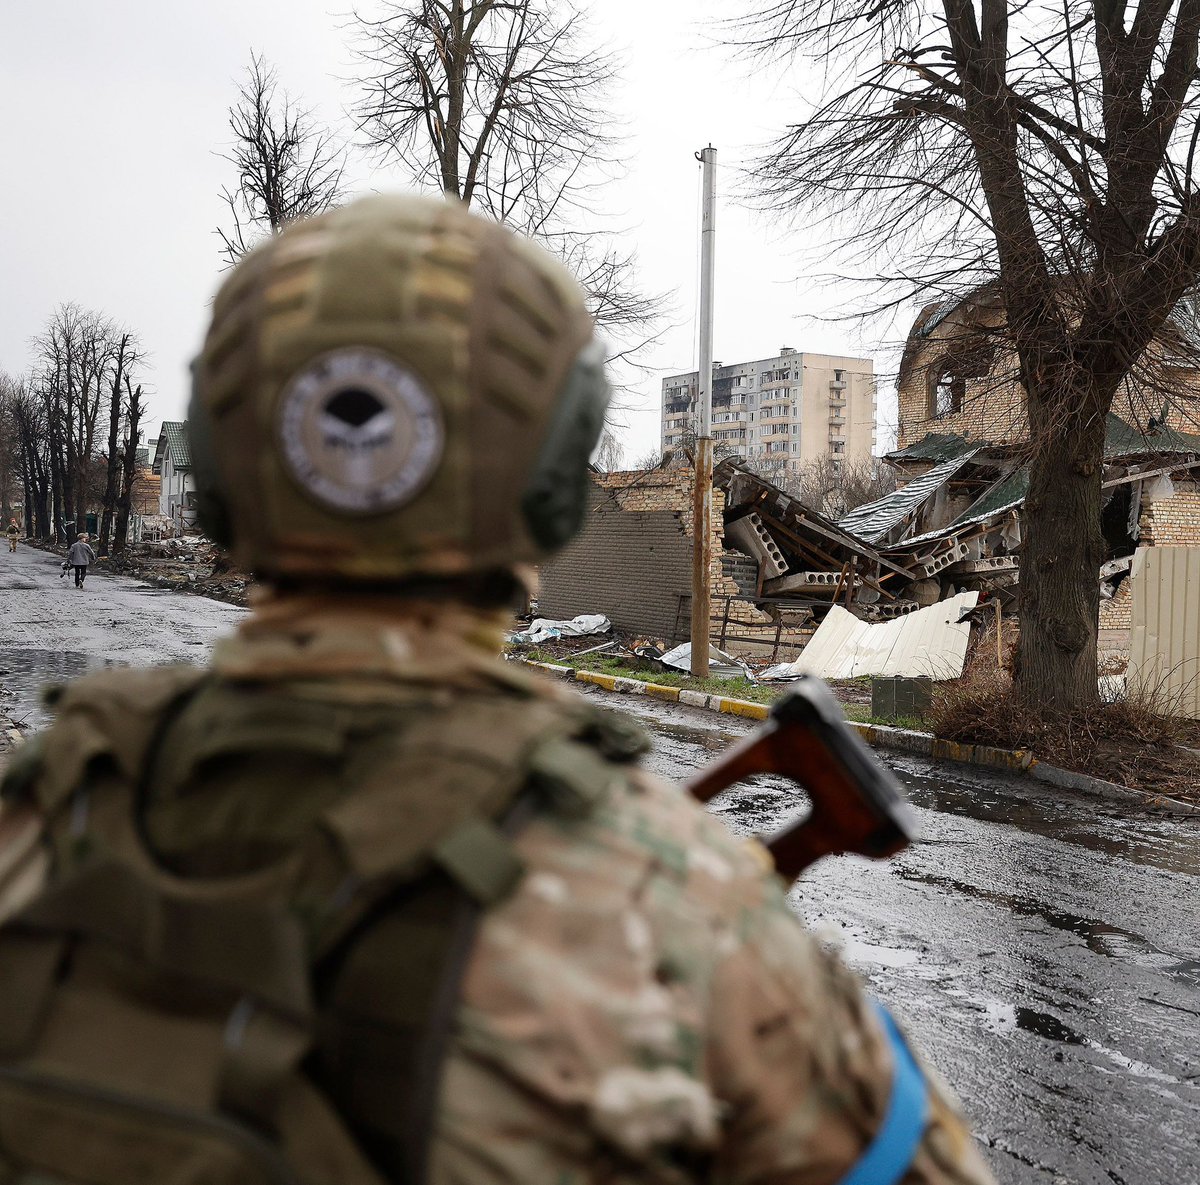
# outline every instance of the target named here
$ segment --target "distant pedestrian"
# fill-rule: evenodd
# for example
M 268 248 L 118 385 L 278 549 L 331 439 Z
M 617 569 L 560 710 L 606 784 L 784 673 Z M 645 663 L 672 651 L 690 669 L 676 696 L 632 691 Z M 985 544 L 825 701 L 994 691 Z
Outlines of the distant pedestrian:
M 95 564 L 96 556 L 89 544 L 89 534 L 81 533 L 69 550 L 67 560 L 74 571 L 75 587 L 79 588 L 83 587 L 89 564 Z
M 10 552 L 15 552 L 17 549 L 17 544 L 20 533 L 19 527 L 15 519 L 10 519 L 10 523 L 6 532 L 10 545 Z

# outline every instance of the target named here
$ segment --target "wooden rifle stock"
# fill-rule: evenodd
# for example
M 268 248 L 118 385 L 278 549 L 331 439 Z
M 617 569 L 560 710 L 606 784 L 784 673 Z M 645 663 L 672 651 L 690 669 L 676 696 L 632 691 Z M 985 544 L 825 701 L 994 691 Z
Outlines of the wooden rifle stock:
M 846 725 L 835 698 L 820 680 L 807 676 L 800 679 L 789 694 L 775 703 L 765 726 L 687 783 L 688 790 L 703 803 L 731 785 L 757 774 L 772 773 L 794 779 L 810 794 L 811 812 L 798 823 L 788 825 L 766 840 L 780 874 L 790 882 L 824 854 L 853 853 L 881 859 L 902 850 L 912 840 L 913 830 L 907 805 L 895 777 L 877 760 L 857 734 Z

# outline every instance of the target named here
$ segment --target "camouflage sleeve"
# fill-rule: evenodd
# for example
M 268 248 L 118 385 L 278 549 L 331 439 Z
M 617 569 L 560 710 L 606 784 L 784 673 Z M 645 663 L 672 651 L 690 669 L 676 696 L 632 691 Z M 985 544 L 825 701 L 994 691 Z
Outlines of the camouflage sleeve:
M 790 910 L 763 847 L 737 837 L 678 790 L 637 771 L 616 785 L 600 810 L 576 820 L 537 819 L 519 837 L 528 872 L 513 896 L 486 917 L 464 981 L 462 1008 L 442 1086 L 436 1185 L 512 1185 L 529 1180 L 560 1185 L 839 1185 L 874 1139 L 887 1109 L 892 1083 L 891 1047 L 853 975 L 819 947 Z M 911 1185 L 987 1185 L 992 1180 L 943 1089 L 931 1082 L 932 1118 L 906 1180 Z
M 856 977 L 833 955 L 823 949 L 791 913 L 774 876 L 745 942 L 722 962 L 714 977 L 710 1002 L 710 1065 L 715 1091 L 728 1108 L 715 1179 L 725 1185 L 832 1185 L 842 1180 L 880 1131 L 891 1093 L 894 1053 L 874 1006 L 867 1000 Z M 902 1181 L 910 1185 L 987 1185 L 993 1180 L 957 1109 L 937 1077 L 925 1071 L 930 1115 L 919 1149 Z

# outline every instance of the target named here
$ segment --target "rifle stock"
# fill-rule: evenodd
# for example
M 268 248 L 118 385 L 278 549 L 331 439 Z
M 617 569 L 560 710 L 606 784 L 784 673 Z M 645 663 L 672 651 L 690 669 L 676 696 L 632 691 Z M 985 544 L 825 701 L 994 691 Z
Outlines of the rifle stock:
M 914 834 L 909 811 L 895 777 L 877 760 L 857 734 L 847 726 L 832 695 L 820 680 L 807 676 L 799 680 L 794 690 L 773 705 L 767 725 L 699 773 L 686 787 L 703 803 L 729 786 L 757 774 L 770 773 L 794 779 L 810 794 L 811 811 L 801 822 L 788 825 L 766 840 L 780 874 L 790 881 L 824 855 L 850 852 L 882 859 L 908 846 Z

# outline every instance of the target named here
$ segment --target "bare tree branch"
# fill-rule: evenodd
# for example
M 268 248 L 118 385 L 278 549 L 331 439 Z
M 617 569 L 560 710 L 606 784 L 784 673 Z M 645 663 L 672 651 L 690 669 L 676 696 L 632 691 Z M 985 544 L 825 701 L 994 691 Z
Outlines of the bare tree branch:
M 237 169 L 237 183 L 222 190 L 222 197 L 228 207 L 231 225 L 217 228 L 222 255 L 231 266 L 262 236 L 276 233 L 291 221 L 323 212 L 341 201 L 345 154 L 332 133 L 317 124 L 310 111 L 300 108 L 286 91 L 279 92 L 275 71 L 261 54 L 252 53 L 246 77 L 228 114 L 234 147 L 222 157 Z

